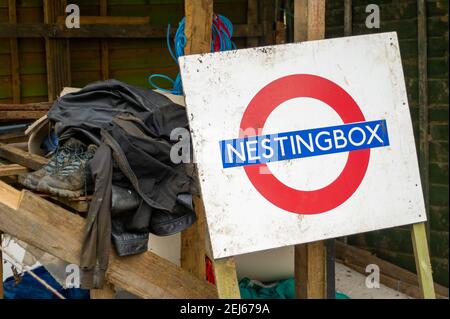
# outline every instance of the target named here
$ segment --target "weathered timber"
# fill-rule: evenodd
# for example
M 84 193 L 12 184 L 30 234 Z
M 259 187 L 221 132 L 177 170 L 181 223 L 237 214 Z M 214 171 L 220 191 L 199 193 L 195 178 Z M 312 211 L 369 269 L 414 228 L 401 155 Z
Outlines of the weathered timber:
M 0 104 L 0 111 L 38 111 L 43 110 L 48 111 L 51 106 L 52 106 L 53 102 L 36 102 L 38 103 L 34 103 L 14 104 Z
M 39 197 L 28 191 L 19 191 L 0 181 L 0 230 L 67 262 L 78 264 L 85 223 L 83 218 L 68 211 Z M 142 298 L 217 298 L 217 293 L 215 287 L 204 280 L 199 279 L 188 272 L 160 257 L 150 252 L 124 257 L 119 257 L 111 250 L 110 261 L 106 277 L 108 281 L 115 286 L 126 290 Z
M 21 165 L 15 164 L 8 164 L 6 165 L 0 165 L 0 177 L 7 176 L 11 176 L 23 174 L 27 173 L 29 170 L 25 167 Z
M 9 121 L 18 120 L 34 120 L 38 119 L 43 116 L 48 112 L 46 111 L 25 111 L 19 110 L 11 111 L 13 110 L 7 111 L 1 111 L 0 109 L 0 119 Z
M 0 158 L 3 158 L 13 163 L 18 164 L 33 170 L 39 170 L 43 165 L 47 164 L 49 160 L 43 157 L 27 152 L 22 149 L 9 145 L 0 143 Z
M 166 38 L 167 28 L 162 26 L 140 25 L 118 25 L 110 24 L 88 25 L 82 25 L 78 28 L 68 29 L 61 25 L 56 23 L 52 24 L 18 24 L 0 23 L 0 37 L 21 38 L 40 38 L 44 37 L 53 38 Z M 259 37 L 263 35 L 262 25 L 251 25 L 243 24 L 234 26 L 233 37 Z M 171 35 L 175 35 L 175 30 L 173 30 Z

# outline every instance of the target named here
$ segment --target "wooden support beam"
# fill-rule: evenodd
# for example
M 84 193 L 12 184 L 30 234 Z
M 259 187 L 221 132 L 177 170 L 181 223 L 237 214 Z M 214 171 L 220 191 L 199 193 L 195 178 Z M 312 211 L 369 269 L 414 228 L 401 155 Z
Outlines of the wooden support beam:
M 325 36 L 325 0 L 294 0 L 294 42 L 298 42 L 316 40 L 323 39 Z
M 32 170 L 38 170 L 43 166 L 48 163 L 49 160 L 45 158 L 25 151 L 19 148 L 9 145 L 0 143 L 0 158 L 3 158 L 11 162 L 28 168 Z
M 194 205 L 197 216 L 197 222 L 181 233 L 181 267 L 199 278 L 206 279 L 206 268 L 205 264 L 206 248 L 205 243 L 206 227 L 205 214 L 203 202 L 200 197 L 196 196 L 194 198 Z
M 79 264 L 79 259 L 83 235 L 86 222 L 82 217 L 71 213 L 62 208 L 43 199 L 26 190 L 18 191 L 0 180 L 0 230 L 69 263 Z M 150 252 L 124 257 L 118 257 L 111 249 L 110 261 L 106 276 L 107 280 L 117 287 L 124 289 L 137 296 L 144 298 L 217 298 L 217 293 L 215 287 L 204 280 L 199 279 L 172 263 Z
M 14 104 L 0 104 L 0 111 L 18 111 L 16 110 L 25 111 L 37 111 L 41 110 L 48 111 L 51 106 L 52 106 L 53 102 L 39 102 L 37 103 Z
M 149 25 L 149 17 L 147 16 L 138 17 L 118 16 L 102 16 L 104 15 L 96 16 L 86 16 L 82 15 L 84 16 L 80 16 L 80 26 L 86 24 L 93 25 L 97 25 L 101 24 L 106 25 Z M 57 23 L 61 25 L 65 24 L 66 16 L 57 16 Z M 102 4 L 101 7 L 102 10 L 100 11 L 105 10 L 104 4 Z
M 1 143 L 12 144 L 20 144 L 23 142 L 28 140 L 23 131 L 16 131 L 14 132 L 0 134 L 0 145 Z
M 25 111 L 21 110 L 9 111 L 1 111 L 0 109 L 0 119 L 5 120 L 11 121 L 22 120 L 34 120 L 38 119 L 43 116 L 48 112 L 46 111 Z
M 327 297 L 327 247 L 325 241 L 310 243 L 295 246 L 295 265 L 296 293 L 298 298 L 318 298 L 323 299 Z M 325 0 L 294 0 L 294 42 L 317 40 L 325 38 Z M 328 278 L 334 278 L 334 274 L 329 273 L 335 268 L 328 266 Z M 334 256 L 328 256 L 330 259 L 328 263 L 334 263 Z
M 214 269 L 216 286 L 217 286 L 218 296 L 221 299 L 240 299 L 240 292 L 238 283 L 236 275 L 236 267 L 234 257 L 229 257 L 227 258 L 219 259 L 213 261 L 213 265 Z
M 11 68 L 12 85 L 13 101 L 15 103 L 20 103 L 21 98 L 20 81 L 20 70 L 19 61 L 18 44 L 18 40 L 15 38 L 11 38 L 10 41 Z M 8 0 L 8 4 L 9 22 L 13 24 L 17 24 L 16 9 L 16 0 Z M 0 114 L 0 118 L 4 118 L 1 116 Z
M 185 34 L 187 41 L 185 48 L 185 54 L 187 55 L 192 54 L 207 53 L 211 51 L 211 41 L 213 6 L 213 0 L 185 0 L 185 13 L 186 19 L 185 30 Z
M 422 294 L 423 299 L 436 299 L 434 288 L 430 258 L 429 253 L 427 237 L 426 232 L 425 223 L 412 224 L 412 239 L 414 251 L 415 261 L 419 284 Z
M 63 88 L 70 85 L 71 81 L 70 66 L 70 61 L 69 42 L 65 39 L 58 39 L 47 37 L 45 38 L 46 54 L 47 76 L 48 98 L 49 101 L 54 101 Z M 47 24 L 53 24 L 57 22 L 57 17 L 60 15 L 64 15 L 67 2 L 66 0 L 57 1 L 53 0 L 43 0 L 44 16 L 44 22 Z
M 419 165 L 427 217 L 429 217 L 430 194 L 429 157 L 429 122 L 428 99 L 428 75 L 427 71 L 428 67 L 427 48 L 427 25 L 426 2 L 425 0 L 417 0 L 417 6 L 418 50 L 418 86 L 419 120 Z M 430 239 L 429 223 L 427 225 L 427 238 Z
M 320 241 L 311 243 L 295 246 L 294 255 L 295 253 L 295 278 L 296 294 L 298 298 L 305 299 L 325 299 L 327 295 L 326 276 L 326 248 L 325 241 Z
M 211 48 L 212 21 L 213 11 L 213 0 L 185 0 L 185 14 L 186 18 L 185 33 L 187 40 L 185 48 L 185 55 L 210 52 Z M 206 279 L 206 268 L 205 264 L 206 248 L 205 237 L 206 233 L 204 205 L 201 197 L 194 196 L 194 205 L 197 216 L 197 220 L 195 224 L 181 233 L 181 267 L 199 278 Z
M 28 150 L 28 143 L 26 142 L 20 142 L 16 143 L 8 143 L 9 146 L 14 147 L 27 152 Z
M 261 0 L 262 9 L 262 25 L 264 34 L 263 37 L 263 45 L 271 45 L 275 44 L 275 7 L 274 0 Z
M 100 41 L 101 53 L 101 63 L 102 79 L 105 80 L 109 79 L 109 51 L 108 40 L 106 39 L 101 39 Z M 107 16 L 108 12 L 108 1 L 106 0 L 101 0 L 99 1 L 100 9 L 100 15 L 103 16 Z
M 21 165 L 15 164 L 8 164 L 6 165 L 0 165 L 0 177 L 18 175 L 27 173 L 29 170 L 25 167 Z
M 166 36 L 167 28 L 163 26 L 141 25 L 130 25 L 100 24 L 80 25 L 80 28 L 76 28 L 68 29 L 64 26 L 57 23 L 20 24 L 0 23 L 0 37 L 13 38 L 41 38 L 46 37 L 51 39 L 58 38 L 125 38 L 141 38 L 139 39 L 153 38 L 164 39 Z M 262 26 L 259 24 L 255 25 L 239 24 L 234 26 L 234 30 L 233 37 L 237 38 L 254 37 L 260 37 L 264 34 Z M 173 36 L 176 30 L 172 30 L 171 35 Z
M 256 0 L 248 0 L 247 11 L 247 24 L 252 25 L 256 25 L 258 22 L 258 1 Z M 259 38 L 257 37 L 248 37 L 247 40 L 247 47 L 255 47 L 259 45 Z
M 344 0 L 344 35 L 346 36 L 350 36 L 352 33 L 352 16 L 353 12 L 352 7 L 352 0 Z

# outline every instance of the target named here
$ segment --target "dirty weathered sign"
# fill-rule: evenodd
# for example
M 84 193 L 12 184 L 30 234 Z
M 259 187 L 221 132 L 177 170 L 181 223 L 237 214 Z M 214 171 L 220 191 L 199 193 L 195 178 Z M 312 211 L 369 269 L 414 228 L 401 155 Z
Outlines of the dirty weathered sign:
M 413 133 L 396 33 L 379 34 L 189 56 L 180 59 L 181 71 L 192 135 L 194 153 L 197 164 L 214 257 L 217 258 L 419 222 L 426 220 Z

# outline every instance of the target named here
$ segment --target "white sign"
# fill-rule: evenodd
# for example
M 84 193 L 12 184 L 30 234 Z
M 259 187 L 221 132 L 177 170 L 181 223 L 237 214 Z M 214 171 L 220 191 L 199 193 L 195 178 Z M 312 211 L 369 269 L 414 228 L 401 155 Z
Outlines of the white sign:
M 426 218 L 413 132 L 396 33 L 378 34 L 247 49 L 210 54 L 186 56 L 179 59 L 200 182 L 214 258 L 218 258 L 420 222 Z

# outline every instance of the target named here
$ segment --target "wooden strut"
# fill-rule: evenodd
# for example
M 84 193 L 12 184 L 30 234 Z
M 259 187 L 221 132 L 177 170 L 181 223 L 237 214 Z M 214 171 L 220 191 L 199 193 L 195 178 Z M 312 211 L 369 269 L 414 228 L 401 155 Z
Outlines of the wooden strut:
M 427 47 L 427 25 L 426 2 L 425 0 L 418 0 L 417 5 L 418 53 L 418 82 L 419 116 L 419 164 L 426 211 L 427 216 L 429 219 L 430 193 L 429 158 L 429 122 L 428 99 L 428 75 L 427 70 L 428 66 Z M 430 233 L 429 224 L 427 224 L 427 235 L 428 241 Z
M 248 0 L 247 15 L 247 24 L 250 25 L 256 25 L 258 22 L 258 1 L 256 0 Z M 247 38 L 247 48 L 254 47 L 258 46 L 259 42 L 259 41 L 258 37 L 251 37 Z
M 205 247 L 205 237 L 206 233 L 204 208 L 202 199 L 198 195 L 194 199 L 194 205 L 197 217 L 196 223 L 181 233 L 181 267 L 197 277 L 202 279 L 206 279 L 206 273 L 205 258 L 206 254 Z M 210 52 L 213 6 L 212 1 L 194 1 L 187 0 L 185 3 L 185 14 L 186 18 L 185 33 L 187 40 L 185 48 L 185 54 L 192 54 Z
M 432 271 L 429 252 L 426 232 L 426 228 L 425 223 L 418 223 L 412 225 L 412 233 L 411 233 L 414 251 L 415 261 L 419 284 L 422 294 L 423 299 L 435 299 L 436 297 L 434 288 L 434 284 L 432 275 Z
M 185 32 L 187 40 L 185 51 L 186 54 L 193 54 L 210 52 L 212 23 L 213 5 L 213 0 L 185 0 L 185 11 L 186 21 Z M 183 232 L 182 233 L 182 239 L 181 264 L 183 268 L 200 278 L 205 279 L 206 275 L 205 257 L 206 255 L 206 239 L 205 213 L 203 202 L 200 197 L 196 197 L 194 202 L 197 215 L 197 223 Z M 217 290 L 219 298 L 225 299 L 234 298 L 240 298 L 240 295 L 234 259 L 233 257 L 219 260 L 213 260 L 213 265 Z
M 101 53 L 101 63 L 102 79 L 105 80 L 109 79 L 109 49 L 108 40 L 106 39 L 101 39 L 100 41 Z M 108 12 L 108 1 L 106 0 L 101 0 L 99 1 L 100 9 L 100 15 L 103 16 L 107 16 Z
M 47 164 L 49 160 L 45 158 L 25 151 L 16 147 L 6 144 L 0 143 L 0 157 L 5 159 L 11 162 L 33 170 L 37 170 L 46 164 Z
M 21 165 L 15 164 L 8 164 L 6 165 L 0 165 L 0 177 L 18 175 L 26 173 L 30 171 L 25 167 Z
M 57 39 L 47 36 L 45 39 L 47 73 L 48 99 L 50 101 L 54 101 L 59 93 L 65 87 L 70 86 L 71 81 L 70 66 L 70 58 L 69 43 L 67 39 Z M 57 17 L 60 15 L 65 14 L 65 10 L 67 2 L 66 0 L 57 1 L 47 0 L 43 0 L 44 18 L 44 22 L 48 24 L 57 22 Z
M 327 266 L 327 248 L 326 241 L 314 242 L 295 246 L 295 267 L 296 297 L 304 299 L 324 299 L 331 293 L 327 292 L 327 277 L 334 278 L 330 272 L 334 271 L 333 267 Z M 306 41 L 323 39 L 325 36 L 325 0 L 294 0 L 294 42 Z M 327 275 L 327 268 L 329 273 Z
M 0 111 L 7 111 L 7 112 L 15 110 L 19 110 L 23 112 L 30 111 L 43 111 L 47 112 L 51 106 L 52 106 L 53 102 L 39 102 L 35 103 L 29 103 L 19 104 L 15 103 L 13 104 L 7 103 L 9 104 L 0 104 Z
M 0 230 L 69 263 L 78 264 L 85 225 L 85 219 L 41 198 L 26 190 L 19 191 L 0 180 Z M 217 293 L 215 287 L 204 280 L 199 279 L 183 269 L 151 252 L 146 252 L 138 255 L 119 257 L 111 249 L 110 260 L 106 276 L 108 282 L 141 298 L 217 298 Z
M 19 61 L 18 44 L 18 40 L 15 38 L 10 38 L 11 69 L 12 84 L 13 102 L 16 103 L 20 103 L 21 99 L 20 80 L 20 68 Z M 17 22 L 16 7 L 16 0 L 8 0 L 9 23 L 14 24 L 18 23 Z M 0 111 L 0 118 L 7 118 L 2 116 Z
M 128 23 L 119 25 L 115 24 L 88 24 L 80 25 L 80 28 L 67 29 L 65 26 L 58 23 L 16 24 L 6 23 L 0 23 L 0 37 L 13 38 L 43 38 L 47 37 L 51 39 L 58 38 L 63 38 L 67 39 L 74 38 L 140 38 L 156 38 L 160 39 L 166 37 L 167 28 L 163 26 L 132 24 Z M 262 37 L 264 33 L 263 28 L 261 24 L 250 25 L 246 24 L 238 24 L 233 26 L 233 37 L 237 38 L 256 37 Z M 177 30 L 173 30 L 171 34 L 173 36 Z
M 346 36 L 350 36 L 352 33 L 352 0 L 344 0 L 344 35 Z

